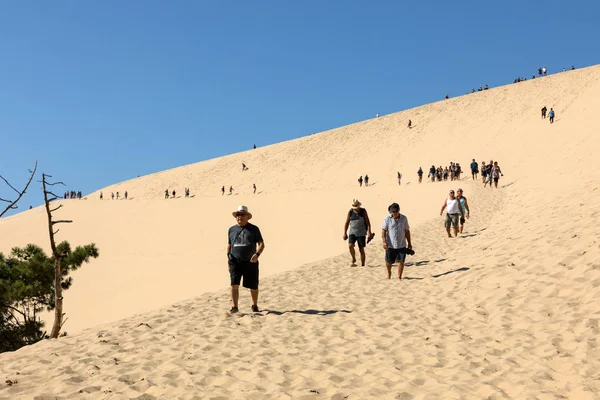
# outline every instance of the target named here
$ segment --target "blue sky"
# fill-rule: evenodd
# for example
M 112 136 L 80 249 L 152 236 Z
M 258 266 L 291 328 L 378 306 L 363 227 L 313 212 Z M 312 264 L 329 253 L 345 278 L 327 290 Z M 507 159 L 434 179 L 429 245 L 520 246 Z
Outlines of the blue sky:
M 552 73 L 574 65 L 580 68 L 598 63 L 598 53 L 593 50 L 600 35 L 600 2 L 594 1 L 460 1 L 252 1 L 71 1 L 47 2 L 12 1 L 0 3 L 0 173 L 19 187 L 37 158 L 41 170 L 86 193 L 126 179 L 244 150 L 256 145 L 276 143 L 385 114 L 440 100 L 447 93 L 454 97 L 485 84 L 496 86 L 512 82 L 518 76 L 530 77 L 542 64 Z M 20 210 L 43 203 L 39 184 L 34 184 L 20 205 Z M 11 197 L 10 189 L 0 184 L 0 197 Z

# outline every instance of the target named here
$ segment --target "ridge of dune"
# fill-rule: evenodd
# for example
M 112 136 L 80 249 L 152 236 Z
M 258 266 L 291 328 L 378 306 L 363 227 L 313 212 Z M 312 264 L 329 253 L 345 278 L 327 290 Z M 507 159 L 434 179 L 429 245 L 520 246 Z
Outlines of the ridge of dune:
M 299 139 L 153 174 L 104 188 L 104 192 L 129 190 L 131 201 L 101 201 L 94 194 L 81 201 L 65 201 L 64 214 L 77 221 L 60 232 L 73 244 L 97 242 L 101 258 L 74 274 L 74 284 L 65 297 L 66 310 L 80 334 L 0 355 L 0 375 L 19 383 L 0 387 L 0 398 L 28 398 L 32 395 L 55 395 L 70 398 L 318 398 L 567 398 L 598 398 L 600 387 L 598 348 L 600 265 L 600 202 L 597 195 L 600 177 L 595 161 L 600 145 L 597 133 L 600 126 L 600 67 L 595 66 L 454 98 Z M 406 281 L 385 280 L 380 238 L 368 246 L 368 268 L 350 268 L 342 235 L 343 220 L 351 199 L 358 197 L 369 211 L 376 233 L 390 201 L 398 201 L 411 224 L 416 255 L 409 259 Z M 228 301 L 224 254 L 226 228 L 233 223 L 230 212 L 241 202 L 249 206 L 268 244 L 261 260 L 261 305 L 268 311 L 262 316 L 225 317 Z M 416 169 L 459 161 L 466 170 L 471 159 L 499 160 L 504 173 L 499 189 L 485 189 L 467 176 L 460 182 L 416 184 Z M 462 186 L 474 212 L 461 239 L 446 239 L 438 213 L 448 188 Z M 1 235 L 0 250 L 30 242 L 45 243 L 41 207 L 0 221 L 0 232 L 10 232 L 10 243 Z M 165 187 L 190 187 L 194 198 L 163 200 Z M 554 125 L 540 119 L 539 110 L 544 104 L 558 111 Z M 373 186 L 358 189 L 356 176 L 369 173 Z M 239 187 L 237 195 L 220 197 L 221 185 Z M 403 186 L 396 185 L 396 170 L 404 173 Z M 250 186 L 255 180 L 261 194 L 252 196 Z M 133 315 L 177 302 L 182 302 L 141 315 Z M 241 173 L 241 161 L 251 169 Z M 409 117 L 415 128 L 405 128 Z

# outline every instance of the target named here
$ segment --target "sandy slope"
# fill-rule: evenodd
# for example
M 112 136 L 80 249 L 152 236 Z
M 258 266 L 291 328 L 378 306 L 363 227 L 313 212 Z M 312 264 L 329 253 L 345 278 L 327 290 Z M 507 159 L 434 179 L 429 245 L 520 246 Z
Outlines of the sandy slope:
M 131 201 L 98 201 L 96 193 L 81 201 L 67 201 L 62 214 L 77 221 L 60 232 L 71 244 L 97 242 L 102 257 L 75 274 L 75 283 L 66 296 L 67 331 L 74 332 L 102 323 L 73 337 L 39 344 L 0 357 L 0 377 L 19 383 L 0 387 L 0 398 L 25 398 L 42 394 L 90 398 L 215 398 L 585 398 L 600 397 L 599 353 L 596 338 L 599 332 L 600 237 L 600 173 L 596 167 L 600 121 L 600 67 L 592 67 L 448 100 L 296 140 L 154 174 L 102 189 L 106 193 L 129 190 Z M 398 201 L 412 224 L 416 253 L 404 282 L 385 280 L 380 239 L 368 247 L 368 268 L 350 268 L 341 237 L 344 217 L 352 197 L 360 197 L 378 228 L 391 200 Z M 227 273 L 223 264 L 226 228 L 233 222 L 229 212 L 239 203 L 249 205 L 268 242 L 261 265 L 263 315 L 228 316 Z M 458 239 L 445 239 L 439 209 L 451 183 L 416 184 L 416 168 L 458 160 L 465 169 L 471 159 L 499 159 L 505 174 L 500 189 L 486 189 L 466 178 L 461 184 L 474 210 L 466 234 Z M 0 248 L 4 250 L 30 242 L 45 243 L 43 210 L 36 209 L 0 221 Z M 193 199 L 161 199 L 166 187 L 191 187 Z M 539 119 L 539 108 L 545 104 L 558 112 L 554 126 Z M 357 189 L 356 176 L 368 173 L 375 186 Z M 236 187 L 236 195 L 220 197 L 221 185 Z M 130 316 L 178 301 L 183 302 L 142 315 Z M 242 293 L 242 311 L 249 312 L 248 294 Z M 400 189 L 394 177 L 399 169 L 405 175 Z M 251 195 L 253 181 L 261 194 Z M 240 172 L 242 160 L 251 170 Z M 404 127 L 410 117 L 415 128 Z

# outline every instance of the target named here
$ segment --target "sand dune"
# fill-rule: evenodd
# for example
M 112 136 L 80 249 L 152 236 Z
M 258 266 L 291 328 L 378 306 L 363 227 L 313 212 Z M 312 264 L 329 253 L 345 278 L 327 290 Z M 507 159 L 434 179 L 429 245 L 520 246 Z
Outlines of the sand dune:
M 77 222 L 62 229 L 61 236 L 74 244 L 97 242 L 102 257 L 75 273 L 73 288 L 66 293 L 67 330 L 73 336 L 0 355 L 0 377 L 15 383 L 0 386 L 0 399 L 50 395 L 71 398 L 372 398 L 432 399 L 445 398 L 562 398 L 591 399 L 600 397 L 600 356 L 596 338 L 599 333 L 600 237 L 600 174 L 595 163 L 600 147 L 600 67 L 591 67 L 455 98 L 279 144 L 142 177 L 103 189 L 104 193 L 129 190 L 131 201 L 99 201 L 97 192 L 80 201 L 68 200 L 61 212 Z M 345 213 L 356 196 L 363 202 L 378 229 L 391 200 L 399 201 L 412 226 L 416 255 L 410 258 L 405 281 L 386 280 L 380 238 L 368 246 L 368 268 L 351 268 L 341 236 Z M 225 232 L 233 222 L 230 213 L 239 203 L 248 204 L 268 244 L 261 262 L 261 315 L 249 314 L 249 294 L 242 292 L 240 316 L 228 317 L 224 311 L 229 307 L 225 258 Z M 498 189 L 485 188 L 468 177 L 459 183 L 416 183 L 416 169 L 459 161 L 466 170 L 471 158 L 499 160 L 505 174 Z M 6 251 L 12 246 L 46 242 L 43 211 L 40 207 L 0 221 L 0 249 Z M 448 188 L 462 186 L 473 210 L 464 235 L 457 239 L 446 239 L 439 210 Z M 195 198 L 163 200 L 164 189 L 175 187 L 180 194 L 188 186 Z M 539 110 L 544 104 L 558 111 L 554 125 L 540 119 Z M 355 178 L 368 172 L 374 186 L 358 189 Z M 221 185 L 236 187 L 235 195 L 220 197 Z M 403 186 L 396 185 L 396 170 L 404 173 Z M 250 193 L 254 181 L 261 194 Z M 242 161 L 251 169 L 241 173 Z M 415 128 L 405 128 L 409 117 Z

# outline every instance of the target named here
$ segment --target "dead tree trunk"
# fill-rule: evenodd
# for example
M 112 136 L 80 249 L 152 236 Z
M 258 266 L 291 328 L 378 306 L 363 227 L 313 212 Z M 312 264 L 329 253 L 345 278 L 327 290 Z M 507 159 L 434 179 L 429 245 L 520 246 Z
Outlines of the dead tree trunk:
M 53 220 L 52 212 L 56 211 L 62 207 L 62 205 L 50 210 L 50 205 L 52 201 L 56 200 L 60 197 L 48 190 L 46 186 L 52 186 L 60 184 L 64 186 L 64 182 L 57 182 L 51 183 L 47 181 L 47 178 L 51 178 L 53 176 L 42 174 L 43 193 L 44 193 L 45 206 L 47 214 L 49 234 L 51 247 L 55 262 L 55 315 L 53 327 L 51 333 L 51 338 L 58 338 L 63 322 L 62 320 L 63 316 L 62 276 L 61 263 L 65 255 L 58 252 L 55 240 L 55 236 L 58 231 L 54 231 L 54 225 L 62 223 L 71 223 L 71 220 Z
M 7 179 L 0 175 L 0 179 L 4 180 L 5 183 L 13 190 L 17 193 L 17 198 L 14 200 L 9 200 L 0 198 L 0 202 L 10 203 L 4 210 L 0 212 L 0 218 L 9 210 L 18 208 L 16 205 L 21 198 L 25 193 L 29 186 L 36 172 L 37 168 L 37 160 L 33 170 L 29 170 L 30 174 L 31 174 L 29 179 L 23 190 L 20 191 L 11 185 Z

